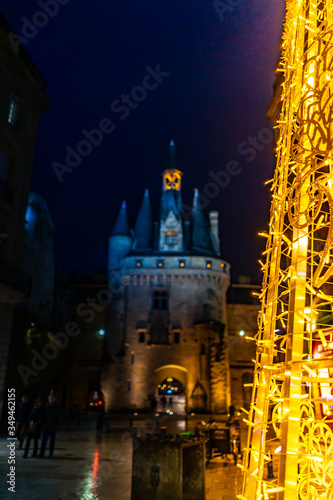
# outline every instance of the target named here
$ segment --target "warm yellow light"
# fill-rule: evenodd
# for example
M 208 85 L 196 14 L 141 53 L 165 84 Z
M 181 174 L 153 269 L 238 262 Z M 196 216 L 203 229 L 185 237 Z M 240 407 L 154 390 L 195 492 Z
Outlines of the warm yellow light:
M 181 178 L 183 174 L 179 170 L 175 169 L 172 169 L 164 171 L 163 176 L 163 186 L 164 190 L 174 190 L 179 191 L 181 187 Z
M 333 498 L 333 425 L 332 421 L 333 365 L 332 361 L 333 341 L 333 144 L 332 121 L 333 71 L 333 0 L 286 0 L 286 17 L 283 37 L 281 63 L 277 72 L 284 72 L 280 87 L 281 101 L 273 100 L 274 116 L 280 116 L 274 126 L 278 134 L 276 149 L 277 162 L 275 174 L 271 184 L 272 198 L 269 231 L 260 235 L 267 238 L 265 262 L 259 261 L 264 276 L 261 295 L 262 307 L 259 317 L 259 328 L 255 338 L 257 342 L 257 354 L 254 370 L 254 380 L 250 413 L 244 421 L 250 426 L 244 460 L 242 500 L 291 500 L 310 500 L 322 498 Z M 272 481 L 267 478 L 267 461 L 270 456 L 274 431 L 279 444 L 273 453 L 277 477 Z

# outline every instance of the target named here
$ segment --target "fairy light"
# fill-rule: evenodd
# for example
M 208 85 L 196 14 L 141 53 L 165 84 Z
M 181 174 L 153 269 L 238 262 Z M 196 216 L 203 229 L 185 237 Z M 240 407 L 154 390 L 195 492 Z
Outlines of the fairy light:
M 260 264 L 264 276 L 261 294 L 262 308 L 259 317 L 259 331 L 254 338 L 257 344 L 251 407 L 244 421 L 250 426 L 244 460 L 242 494 L 236 498 L 250 500 L 311 500 L 315 498 L 333 498 L 333 422 L 331 413 L 333 374 L 333 138 L 332 129 L 333 63 L 333 0 L 286 0 L 286 15 L 283 38 L 281 62 L 277 71 L 283 72 L 284 78 L 281 90 L 281 114 L 276 124 L 279 134 L 276 150 L 277 162 L 274 178 L 265 184 L 270 184 L 272 199 L 269 231 L 258 233 L 268 241 Z M 267 478 L 266 469 L 267 457 L 271 456 L 271 438 L 273 430 L 277 441 L 273 458 L 277 474 L 273 481 Z

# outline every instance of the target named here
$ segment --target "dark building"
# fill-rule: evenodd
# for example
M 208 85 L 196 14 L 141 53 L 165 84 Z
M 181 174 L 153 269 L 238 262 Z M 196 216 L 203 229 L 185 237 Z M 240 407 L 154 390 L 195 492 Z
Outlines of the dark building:
M 0 332 L 0 415 L 4 398 L 4 386 L 13 321 L 16 304 L 29 296 L 31 283 L 29 275 L 22 269 L 21 262 L 26 210 L 30 185 L 30 181 L 38 124 L 41 113 L 49 107 L 49 101 L 45 95 L 46 84 L 42 76 L 21 45 L 17 53 L 14 49 L 7 36 L 12 30 L 0 13 L 0 169 L 0 315 L 1 319 Z

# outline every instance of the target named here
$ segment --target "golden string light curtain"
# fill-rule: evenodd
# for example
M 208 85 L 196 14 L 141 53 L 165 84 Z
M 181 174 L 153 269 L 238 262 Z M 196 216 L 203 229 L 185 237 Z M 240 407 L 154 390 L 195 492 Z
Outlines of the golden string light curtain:
M 300 500 L 333 499 L 333 313 L 333 59 L 333 0 L 286 0 L 287 7 L 280 66 L 278 70 L 284 73 L 281 114 L 278 122 L 279 134 L 276 171 L 272 184 L 272 203 L 266 251 L 266 261 L 263 265 L 264 278 L 261 296 L 262 308 L 259 317 L 259 330 L 256 337 L 257 349 L 251 408 L 246 418 L 249 428 L 247 445 L 243 463 L 244 475 L 243 492 L 237 497 L 242 500 Z M 273 476 L 268 467 L 273 462 Z

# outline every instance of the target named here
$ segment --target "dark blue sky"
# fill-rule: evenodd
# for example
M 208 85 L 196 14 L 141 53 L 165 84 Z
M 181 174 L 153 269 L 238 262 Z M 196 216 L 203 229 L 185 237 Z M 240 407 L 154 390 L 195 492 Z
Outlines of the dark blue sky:
M 56 226 L 56 256 L 64 268 L 87 272 L 106 266 L 107 241 L 122 200 L 127 199 L 131 222 L 133 226 L 145 186 L 149 188 L 156 216 L 161 189 L 161 173 L 165 166 L 169 140 L 174 138 L 180 167 L 183 172 L 183 195 L 185 203 L 191 204 L 194 186 L 203 192 L 207 183 L 212 181 L 209 173 L 223 171 L 230 160 L 236 160 L 243 170 L 207 204 L 207 210 L 216 209 L 220 211 L 222 256 L 232 264 L 234 278 L 239 273 L 251 273 L 254 279 L 258 274 L 258 260 L 263 243 L 255 234 L 267 226 L 269 210 L 269 191 L 262 183 L 271 177 L 274 167 L 273 144 L 269 143 L 253 157 L 248 151 L 249 137 L 257 137 L 261 130 L 271 126 L 265 116 L 272 94 L 272 86 L 279 57 L 279 48 L 285 4 L 284 0 L 244 0 L 221 20 L 212 2 L 208 0 L 140 0 L 62 0 L 58 12 L 23 45 L 48 82 L 48 94 L 53 106 L 41 117 L 31 189 L 45 197 Z M 59 183 L 51 165 L 55 161 L 65 163 L 66 145 L 75 148 L 84 137 L 81 131 L 95 129 L 103 118 L 111 119 L 115 128 L 72 172 L 63 174 L 63 182 Z M 121 121 L 122 114 L 111 111 L 110 104 L 142 83 L 149 67 L 155 69 L 157 65 L 169 75 Z M 36 15 L 47 0 L 0 0 L 0 8 L 13 28 L 21 35 L 27 20 L 43 24 L 46 17 Z

